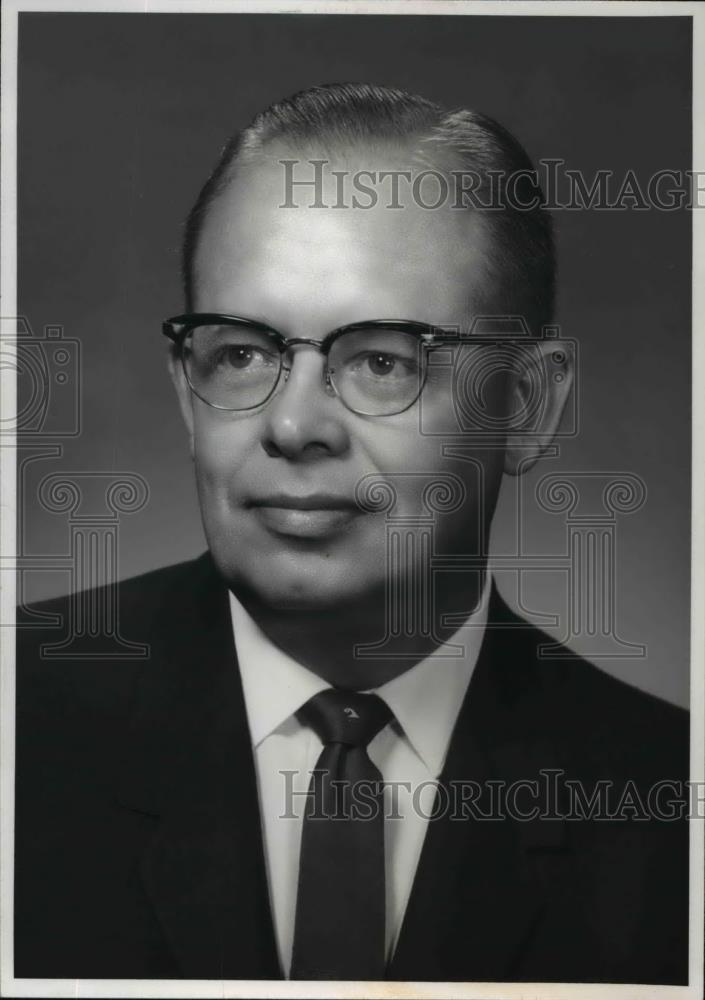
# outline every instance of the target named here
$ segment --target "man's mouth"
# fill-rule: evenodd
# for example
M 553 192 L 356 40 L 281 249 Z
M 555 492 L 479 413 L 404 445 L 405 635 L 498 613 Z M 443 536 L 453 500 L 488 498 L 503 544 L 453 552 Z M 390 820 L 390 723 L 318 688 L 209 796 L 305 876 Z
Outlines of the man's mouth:
M 307 495 L 277 494 L 251 500 L 247 504 L 262 524 L 270 531 L 276 534 L 300 538 L 321 539 L 327 538 L 346 529 L 357 516 L 364 513 L 358 505 L 346 497 L 327 493 L 316 493 Z

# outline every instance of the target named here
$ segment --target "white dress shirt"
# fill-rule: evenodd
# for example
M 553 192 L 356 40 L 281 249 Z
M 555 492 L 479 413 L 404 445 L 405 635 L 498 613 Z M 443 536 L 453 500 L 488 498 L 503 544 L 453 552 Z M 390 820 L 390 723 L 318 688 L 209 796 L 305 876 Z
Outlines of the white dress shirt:
M 444 645 L 404 673 L 373 690 L 389 707 L 395 718 L 369 743 L 368 754 L 385 781 L 386 949 L 390 957 L 399 934 L 433 804 L 437 780 L 443 766 L 454 725 L 474 669 L 485 630 L 490 576 L 487 572 L 481 605 L 448 642 L 464 647 L 464 656 L 450 655 Z M 269 891 L 279 955 L 284 971 L 289 974 L 293 942 L 301 834 L 306 794 L 323 745 L 313 730 L 297 721 L 294 714 L 306 701 L 330 685 L 270 642 L 231 592 L 230 601 L 234 634 L 255 761 Z

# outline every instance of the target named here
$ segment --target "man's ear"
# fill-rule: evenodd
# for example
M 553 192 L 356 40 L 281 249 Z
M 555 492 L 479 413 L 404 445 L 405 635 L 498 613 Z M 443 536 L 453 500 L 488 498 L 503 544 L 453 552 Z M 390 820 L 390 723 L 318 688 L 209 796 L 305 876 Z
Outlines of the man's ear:
M 558 428 L 562 414 L 571 391 L 574 377 L 574 357 L 571 345 L 561 341 L 541 340 L 528 344 L 519 351 L 519 362 L 511 377 L 509 389 L 508 413 L 516 415 L 507 434 L 505 453 L 505 472 L 511 475 L 520 475 L 532 466 L 548 448 Z
M 175 387 L 182 415 L 186 424 L 189 440 L 190 457 L 194 457 L 194 430 L 193 407 L 193 396 L 186 379 L 182 364 L 177 352 L 169 349 L 168 358 L 168 368 L 171 379 Z

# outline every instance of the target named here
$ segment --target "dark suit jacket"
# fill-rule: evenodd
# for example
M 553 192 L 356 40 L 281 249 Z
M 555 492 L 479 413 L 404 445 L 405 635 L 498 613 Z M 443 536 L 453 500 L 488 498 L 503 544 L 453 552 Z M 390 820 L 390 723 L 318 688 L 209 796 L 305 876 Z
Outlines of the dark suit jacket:
M 18 630 L 15 975 L 21 977 L 281 978 L 268 896 L 253 760 L 225 590 L 209 555 L 120 585 L 120 631 L 124 638 L 149 644 L 150 656 L 144 661 L 85 658 L 46 660 L 40 644 L 57 640 L 57 632 L 30 628 Z M 629 780 L 642 799 L 657 781 L 688 779 L 688 726 L 685 712 L 631 688 L 578 658 L 537 659 L 537 645 L 547 638 L 511 613 L 495 592 L 482 651 L 451 741 L 442 784 L 473 781 L 486 791 L 465 819 L 450 812 L 430 823 L 400 938 L 387 975 L 391 980 L 687 982 L 688 823 L 641 818 L 613 820 L 481 820 L 476 812 L 488 813 L 487 783 L 539 778 L 540 769 L 555 769 L 582 783 L 588 799 L 600 779 L 615 782 L 612 803 Z M 46 603 L 41 610 L 67 616 L 66 599 Z

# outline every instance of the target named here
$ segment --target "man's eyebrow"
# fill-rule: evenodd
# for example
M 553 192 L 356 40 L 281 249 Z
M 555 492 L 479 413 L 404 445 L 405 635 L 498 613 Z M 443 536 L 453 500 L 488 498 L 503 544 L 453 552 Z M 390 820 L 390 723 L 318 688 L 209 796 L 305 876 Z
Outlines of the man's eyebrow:
M 280 332 L 284 333 L 286 331 L 270 320 L 266 314 L 256 311 L 252 311 L 232 309 L 214 311 L 214 315 L 225 317 L 234 317 L 248 320 L 268 326 Z M 204 313 L 208 312 L 206 309 L 197 311 Z

